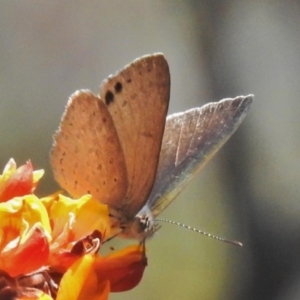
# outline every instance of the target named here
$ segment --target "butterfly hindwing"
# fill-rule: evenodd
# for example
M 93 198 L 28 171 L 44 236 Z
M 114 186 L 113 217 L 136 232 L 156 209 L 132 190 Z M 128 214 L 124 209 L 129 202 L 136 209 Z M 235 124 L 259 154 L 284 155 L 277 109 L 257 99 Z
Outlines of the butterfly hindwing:
M 171 115 L 167 118 L 160 156 L 156 179 L 150 196 L 148 202 L 148 206 L 151 210 L 154 216 L 156 216 L 169 205 L 188 183 L 195 173 L 199 171 L 223 145 L 241 124 L 252 102 L 253 96 L 251 95 L 245 97 L 241 96 L 233 99 L 225 99 L 221 101 L 213 103 L 209 103 L 199 108 L 191 109 L 185 112 Z
M 70 98 L 60 124 L 60 126 L 54 137 L 54 141 L 51 153 L 51 161 L 55 177 L 61 186 L 65 189 L 74 197 L 79 197 L 90 192 L 99 202 L 115 205 L 124 197 L 128 187 L 127 176 L 124 156 L 113 121 L 106 107 L 100 99 L 96 97 L 90 92 L 85 90 L 81 90 L 73 94 Z

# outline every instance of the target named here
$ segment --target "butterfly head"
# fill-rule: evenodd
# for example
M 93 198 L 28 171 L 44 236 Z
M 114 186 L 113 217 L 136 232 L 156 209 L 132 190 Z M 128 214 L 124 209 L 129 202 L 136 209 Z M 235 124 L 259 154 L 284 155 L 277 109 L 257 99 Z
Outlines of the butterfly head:
M 129 239 L 135 239 L 141 241 L 143 241 L 153 236 L 156 231 L 160 228 L 160 225 L 155 221 L 151 211 L 146 204 L 136 215 L 134 218 L 129 221 L 122 221 L 117 225 L 122 231 L 118 235 L 118 236 Z

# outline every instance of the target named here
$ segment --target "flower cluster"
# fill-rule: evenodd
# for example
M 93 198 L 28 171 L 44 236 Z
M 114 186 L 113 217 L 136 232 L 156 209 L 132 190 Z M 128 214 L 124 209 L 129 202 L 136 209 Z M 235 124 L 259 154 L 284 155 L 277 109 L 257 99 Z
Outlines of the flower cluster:
M 55 299 L 59 300 L 86 299 L 107 299 L 110 292 L 119 292 L 131 289 L 137 285 L 141 279 L 147 263 L 143 248 L 138 245 L 128 247 L 122 250 L 116 251 L 107 256 L 101 256 L 98 252 L 102 244 L 110 235 L 110 221 L 107 206 L 99 203 L 88 194 L 78 199 L 72 199 L 57 193 L 43 198 L 38 198 L 34 193 L 37 183 L 43 175 L 43 170 L 34 171 L 30 161 L 17 169 L 15 161 L 11 159 L 7 164 L 0 178 L 0 299 Z

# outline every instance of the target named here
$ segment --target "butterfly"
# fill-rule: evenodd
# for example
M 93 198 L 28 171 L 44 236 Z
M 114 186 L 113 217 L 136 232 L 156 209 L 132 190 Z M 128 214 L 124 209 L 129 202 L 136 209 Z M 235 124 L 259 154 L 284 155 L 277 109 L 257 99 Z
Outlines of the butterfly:
M 155 219 L 178 195 L 191 179 L 222 146 L 241 124 L 251 105 L 254 95 L 242 96 L 211 103 L 179 113 L 173 114 L 167 117 L 170 93 L 170 73 L 168 64 L 163 54 L 157 53 L 139 58 L 102 82 L 98 96 L 87 90 L 80 90 L 71 95 L 61 120 L 59 128 L 55 134 L 51 154 L 51 163 L 56 181 L 74 197 L 79 197 L 87 193 L 92 195 L 96 200 L 109 206 L 113 227 L 119 229 L 123 237 L 134 238 L 141 241 L 152 235 L 159 228 Z

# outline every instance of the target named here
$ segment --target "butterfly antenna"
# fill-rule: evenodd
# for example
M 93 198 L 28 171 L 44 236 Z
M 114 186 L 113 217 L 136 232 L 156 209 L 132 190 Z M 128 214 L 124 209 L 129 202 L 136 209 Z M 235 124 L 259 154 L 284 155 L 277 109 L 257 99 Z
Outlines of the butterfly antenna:
M 166 219 L 155 219 L 155 221 L 163 222 L 177 225 L 184 228 L 191 230 L 206 236 L 217 240 L 220 241 L 231 244 L 233 245 L 242 247 L 243 245 L 242 243 L 238 241 L 228 240 L 227 239 L 216 236 L 215 236 L 211 234 L 184 224 L 182 223 L 176 222 Z

